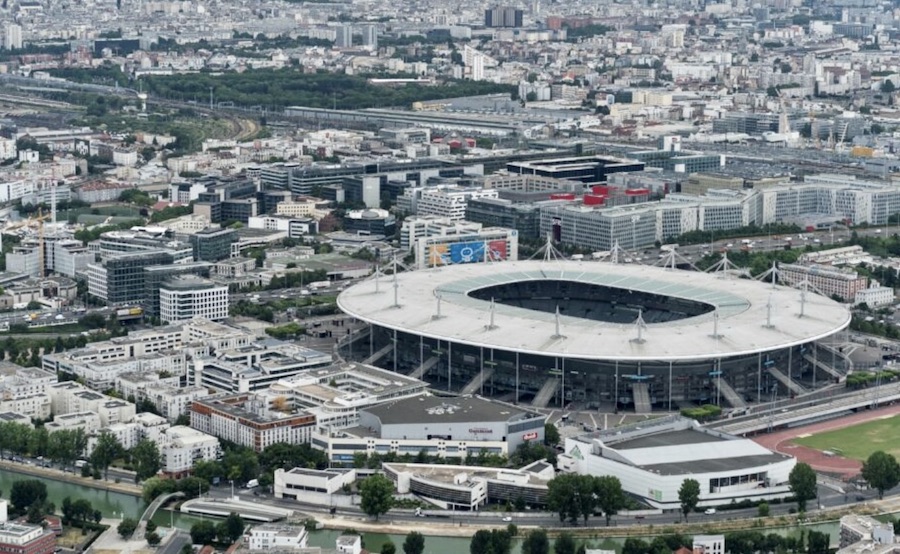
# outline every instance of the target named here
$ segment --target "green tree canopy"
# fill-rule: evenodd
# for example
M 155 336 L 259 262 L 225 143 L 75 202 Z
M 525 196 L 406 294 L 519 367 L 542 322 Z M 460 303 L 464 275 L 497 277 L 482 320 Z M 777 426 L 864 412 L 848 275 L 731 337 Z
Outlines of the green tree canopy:
M 685 519 L 687 519 L 689 513 L 695 509 L 699 502 L 700 492 L 700 487 L 699 482 L 693 479 L 685 479 L 682 484 L 679 490 L 678 495 L 681 507 L 681 511 Z
M 813 469 L 807 464 L 802 462 L 798 462 L 789 474 L 789 480 L 790 488 L 797 502 L 800 511 L 805 511 L 807 501 L 816 497 L 816 475 Z
M 879 494 L 879 499 L 883 497 L 885 491 L 893 488 L 900 483 L 900 466 L 894 456 L 883 451 L 877 451 L 872 453 L 863 465 L 861 474 L 868 484 L 877 490 Z
M 14 482 L 10 491 L 10 503 L 17 512 L 24 513 L 32 504 L 43 504 L 47 499 L 47 489 L 44 482 L 36 479 L 29 479 Z
M 523 541 L 521 550 L 523 554 L 550 554 L 550 549 L 549 540 L 546 531 L 543 529 L 536 529 L 529 532 Z
M 143 439 L 132 449 L 131 454 L 136 474 L 136 478 L 140 481 L 148 479 L 154 476 L 159 472 L 160 466 L 160 453 L 156 442 L 148 439 Z
M 216 537 L 216 531 L 215 524 L 209 520 L 204 520 L 194 523 L 191 527 L 190 532 L 192 543 L 200 545 L 208 545 L 214 542 Z
M 610 475 L 605 475 L 594 478 L 594 492 L 597 499 L 597 505 L 602 511 L 605 517 L 607 526 L 609 526 L 611 517 L 625 506 L 625 495 L 622 489 L 621 483 L 618 478 Z
M 121 456 L 124 450 L 121 444 L 115 435 L 103 429 L 98 437 L 93 452 L 91 453 L 90 460 L 92 466 L 104 472 L 104 479 L 108 479 L 108 469 L 112 462 Z
M 404 554 L 423 554 L 425 545 L 425 541 L 424 537 L 420 532 L 413 531 L 406 535 L 402 548 L 403 548 Z
M 393 504 L 393 497 L 394 487 L 392 482 L 386 477 L 380 474 L 376 474 L 363 480 L 359 486 L 361 497 L 360 505 L 363 512 L 377 520 L 382 515 L 388 512 Z
M 138 523 L 136 519 L 130 518 L 124 518 L 119 524 L 117 528 L 118 533 L 123 539 L 127 539 L 131 537 L 135 531 Z

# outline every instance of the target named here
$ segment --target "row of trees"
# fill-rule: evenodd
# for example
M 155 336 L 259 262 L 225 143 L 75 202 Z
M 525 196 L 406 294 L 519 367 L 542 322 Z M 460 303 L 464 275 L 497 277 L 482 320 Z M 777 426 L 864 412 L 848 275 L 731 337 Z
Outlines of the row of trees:
M 185 99 L 208 98 L 210 88 L 214 89 L 216 100 L 220 102 L 233 102 L 238 105 L 303 106 L 318 108 L 359 109 L 375 107 L 408 106 L 415 102 L 496 93 L 512 93 L 516 87 L 480 81 L 461 81 L 449 80 L 441 86 L 407 85 L 403 87 L 379 87 L 368 82 L 367 76 L 327 73 L 305 74 L 293 69 L 267 69 L 215 75 L 202 73 L 192 75 L 188 78 L 178 75 L 149 78 L 145 80 L 151 92 L 167 98 Z
M 602 512 L 606 519 L 606 525 L 610 524 L 610 518 L 625 506 L 626 498 L 618 478 L 611 476 L 596 476 L 572 474 L 560 474 L 548 483 L 548 494 L 547 499 L 549 509 L 559 515 L 560 521 L 568 521 L 574 525 L 580 517 L 586 525 L 589 518 L 597 512 Z
M 216 543 L 227 545 L 233 544 L 243 533 L 245 526 L 245 522 L 240 516 L 235 513 L 231 513 L 225 520 L 221 521 L 217 524 L 209 520 L 203 520 L 192 525 L 190 531 L 191 538 L 193 544 L 204 545 L 210 545 Z
M 82 456 L 87 446 L 87 436 L 83 429 L 62 430 L 51 433 L 44 427 L 32 428 L 24 424 L 13 422 L 1 422 L 0 427 L 0 455 L 7 455 L 11 453 L 21 455 L 43 456 L 64 467 L 72 466 L 76 460 Z

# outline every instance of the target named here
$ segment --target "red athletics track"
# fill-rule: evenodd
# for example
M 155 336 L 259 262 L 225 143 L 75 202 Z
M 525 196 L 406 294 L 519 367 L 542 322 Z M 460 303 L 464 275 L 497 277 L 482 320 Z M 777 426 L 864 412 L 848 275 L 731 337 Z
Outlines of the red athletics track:
M 863 412 L 832 420 L 780 431 L 769 434 L 752 437 L 754 441 L 771 450 L 796 457 L 800 461 L 808 464 L 817 471 L 839 475 L 846 478 L 855 476 L 860 472 L 862 464 L 858 461 L 840 456 L 825 456 L 821 451 L 791 443 L 794 439 L 802 435 L 811 435 L 843 428 L 893 415 L 900 414 L 900 405 L 893 405 L 878 409 Z

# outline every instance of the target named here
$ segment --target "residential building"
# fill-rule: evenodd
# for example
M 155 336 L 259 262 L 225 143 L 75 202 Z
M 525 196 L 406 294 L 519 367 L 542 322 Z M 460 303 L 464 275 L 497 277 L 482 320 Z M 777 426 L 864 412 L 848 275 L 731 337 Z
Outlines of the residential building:
M 220 395 L 194 401 L 190 410 L 191 427 L 198 430 L 237 444 L 251 448 L 258 452 L 273 444 L 279 443 L 296 444 L 308 443 L 315 425 L 315 416 L 304 412 L 285 414 L 271 410 L 265 397 L 253 394 L 239 393 Z
M 892 545 L 895 541 L 894 529 L 890 524 L 882 522 L 868 516 L 851 514 L 841 517 L 840 521 L 839 542 L 840 548 L 843 549 L 860 542 L 870 543 L 870 548 L 860 551 L 872 551 L 874 545 Z
M 77 412 L 60 415 L 55 415 L 53 421 L 45 423 L 44 427 L 51 433 L 62 430 L 72 430 L 81 429 L 87 434 L 91 434 L 99 431 L 103 426 L 97 413 L 89 412 Z
M 264 339 L 236 347 L 223 346 L 215 349 L 215 357 L 209 356 L 195 358 L 193 371 L 189 379 L 193 384 L 224 392 L 247 392 L 264 390 L 281 379 L 293 376 L 311 369 L 323 368 L 330 365 L 333 359 L 332 355 L 296 345 L 269 339 Z
M 57 416 L 66 414 L 90 412 L 96 414 L 99 418 L 101 425 L 106 426 L 117 423 L 133 421 L 136 412 L 135 404 L 88 389 L 78 383 L 71 381 L 53 384 L 49 388 L 49 395 L 53 414 Z
M 160 448 L 161 460 L 161 472 L 168 477 L 177 479 L 191 474 L 196 463 L 200 461 L 210 461 L 219 459 L 222 453 L 219 441 L 216 437 L 193 428 L 185 426 L 173 426 L 165 430 L 164 437 L 164 446 Z
M 246 545 L 250 551 L 271 550 L 293 550 L 307 547 L 308 535 L 305 527 L 300 525 L 269 524 L 253 525 L 245 535 Z
M 34 419 L 46 419 L 50 417 L 52 410 L 49 394 L 49 388 L 58 382 L 56 374 L 37 368 L 26 368 L 7 362 L 0 362 L 0 411 L 9 412 L 15 412 Z
M 229 314 L 229 297 L 228 286 L 215 283 L 210 280 L 190 275 L 181 275 L 169 279 L 161 284 L 159 294 L 160 318 L 165 323 L 177 323 L 198 318 L 214 321 L 226 319 Z
M 796 264 L 779 264 L 778 269 L 778 275 L 780 280 L 794 286 L 800 287 L 807 286 L 812 290 L 826 296 L 834 296 L 848 302 L 854 301 L 858 293 L 866 290 L 868 281 L 867 277 L 857 274 L 854 270 L 818 265 L 808 266 Z
M 895 290 L 891 287 L 876 286 L 878 284 L 873 282 L 873 286 L 856 292 L 854 300 L 854 305 L 866 304 L 869 307 L 879 307 L 892 305 L 896 300 Z
M 693 542 L 692 547 L 694 554 L 725 554 L 726 550 L 725 545 L 725 540 L 724 535 L 697 535 L 693 537 Z
M 7 522 L 5 516 L 3 521 L 0 525 L 0 551 L 9 554 L 54 554 L 57 544 L 56 535 L 52 529 L 46 529 L 40 525 Z M 19 48 L 21 48 L 21 36 L 19 36 Z
M 7 50 L 20 50 L 23 46 L 23 39 L 22 28 L 20 25 L 13 23 L 6 23 L 4 31 L 4 48 Z
M 523 27 L 523 10 L 507 6 L 497 6 L 485 10 L 484 15 L 484 26 L 489 28 L 506 27 Z

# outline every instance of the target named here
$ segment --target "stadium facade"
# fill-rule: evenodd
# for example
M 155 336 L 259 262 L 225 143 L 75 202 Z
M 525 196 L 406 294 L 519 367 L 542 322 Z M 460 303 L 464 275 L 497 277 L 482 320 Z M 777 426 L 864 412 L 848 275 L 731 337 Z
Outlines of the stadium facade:
M 704 402 L 739 408 L 747 402 L 787 397 L 840 378 L 840 354 L 814 343 L 847 328 L 851 316 L 844 305 L 811 292 L 727 276 L 645 266 L 581 261 L 523 261 L 454 265 L 372 279 L 347 289 L 338 298 L 339 308 L 370 326 L 344 345 L 343 354 L 428 381 L 436 389 L 466 394 L 480 394 L 541 407 L 579 402 L 586 407 L 612 407 L 647 412 L 655 407 L 669 410 Z

